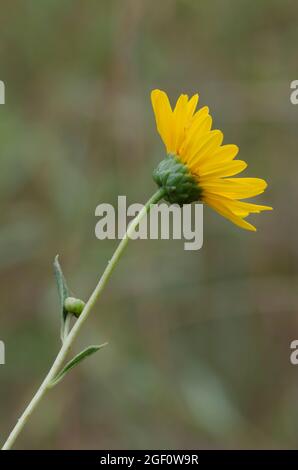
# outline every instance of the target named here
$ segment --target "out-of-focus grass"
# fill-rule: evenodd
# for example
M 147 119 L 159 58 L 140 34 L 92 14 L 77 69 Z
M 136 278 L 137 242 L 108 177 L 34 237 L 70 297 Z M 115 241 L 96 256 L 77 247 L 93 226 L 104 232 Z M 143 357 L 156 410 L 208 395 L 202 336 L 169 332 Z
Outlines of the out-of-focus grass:
M 1 367 L 1 437 L 9 430 L 49 366 L 59 346 L 58 304 L 51 265 L 55 254 L 59 253 L 72 290 L 86 299 L 115 248 L 115 241 L 97 241 L 94 234 L 96 205 L 102 202 L 116 202 L 118 195 L 127 194 L 129 201 L 144 202 L 154 189 L 150 171 L 165 152 L 156 133 L 149 98 L 152 87 L 166 88 L 174 100 L 180 92 L 201 92 L 201 103 L 210 105 L 216 127 L 224 129 L 226 143 L 239 143 L 241 157 L 249 162 L 248 175 L 267 178 L 270 188 L 259 200 L 274 206 L 274 212 L 254 217 L 258 233 L 244 233 L 206 208 L 204 214 L 204 248 L 197 253 L 185 252 L 181 241 L 142 241 L 132 242 L 77 344 L 76 349 L 91 342 L 108 341 L 110 345 L 75 371 L 43 402 L 17 444 L 24 448 L 105 448 L 254 447 L 294 447 L 297 441 L 297 370 L 289 363 L 289 342 L 297 337 L 297 220 L 295 212 L 297 198 L 297 114 L 289 99 L 289 82 L 296 78 L 297 5 L 293 2 L 239 0 L 200 2 L 188 0 L 165 0 L 156 7 L 150 2 L 137 0 L 89 2 L 58 1 L 28 2 L 13 0 L 1 5 L 0 28 L 1 79 L 6 83 L 6 105 L 0 107 L 0 201 L 2 218 L 0 237 L 1 315 L 0 338 L 6 342 L 7 364 Z

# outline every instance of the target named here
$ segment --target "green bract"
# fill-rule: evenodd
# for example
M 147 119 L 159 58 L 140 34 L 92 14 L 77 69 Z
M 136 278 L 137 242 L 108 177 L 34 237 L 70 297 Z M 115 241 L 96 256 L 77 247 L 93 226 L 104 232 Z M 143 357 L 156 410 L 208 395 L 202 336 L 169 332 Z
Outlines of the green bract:
M 202 191 L 195 179 L 190 172 L 186 165 L 175 155 L 168 155 L 165 159 L 161 161 L 153 173 L 153 178 L 159 187 L 164 189 L 165 192 L 164 199 L 171 203 L 176 203 L 180 205 L 187 204 L 199 200 L 202 194 Z
M 160 188 L 163 188 L 165 192 L 164 199 L 172 204 L 178 204 L 181 206 L 184 204 L 190 204 L 191 202 L 198 201 L 202 195 L 202 191 L 197 182 L 185 164 L 181 162 L 180 158 L 175 155 L 167 155 L 167 157 L 159 163 L 158 167 L 153 172 L 153 178 Z

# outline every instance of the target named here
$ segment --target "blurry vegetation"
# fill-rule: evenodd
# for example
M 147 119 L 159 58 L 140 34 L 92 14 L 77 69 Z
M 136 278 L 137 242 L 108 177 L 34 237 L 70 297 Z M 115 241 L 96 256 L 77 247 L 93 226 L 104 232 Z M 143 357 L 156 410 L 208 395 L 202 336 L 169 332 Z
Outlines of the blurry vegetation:
M 297 239 L 297 109 L 289 103 L 289 82 L 297 77 L 298 3 L 286 0 L 212 0 L 208 2 L 189 0 L 166 0 L 156 3 L 144 0 L 71 0 L 10 0 L 1 3 L 0 28 L 1 79 L 6 83 L 6 104 L 0 107 L 0 197 L 1 213 L 0 249 L 1 303 L 0 339 L 6 342 L 7 365 L 1 367 L 1 437 L 8 432 L 55 355 L 59 342 L 59 313 L 52 268 L 53 257 L 59 252 L 70 287 L 82 298 L 87 298 L 115 247 L 115 241 L 99 241 L 94 237 L 95 207 L 102 202 L 116 202 L 118 195 L 126 194 L 131 202 L 144 202 L 155 188 L 150 173 L 165 151 L 156 132 L 149 98 L 152 87 L 166 88 L 173 100 L 182 92 L 201 92 L 201 104 L 209 104 L 216 126 L 225 130 L 225 143 L 238 143 L 242 158 L 250 163 L 246 175 L 264 177 L 271 183 L 268 191 L 257 201 L 274 206 L 274 212 L 252 218 L 258 228 L 257 234 L 243 232 L 206 208 L 204 212 L 204 246 L 200 252 L 185 252 L 181 241 L 133 241 L 83 332 L 80 344 L 108 341 L 110 345 L 72 374 L 44 401 L 17 443 L 20 448 L 98 448 L 293 447 L 297 445 L 298 370 L 289 364 L 290 341 L 298 338 Z

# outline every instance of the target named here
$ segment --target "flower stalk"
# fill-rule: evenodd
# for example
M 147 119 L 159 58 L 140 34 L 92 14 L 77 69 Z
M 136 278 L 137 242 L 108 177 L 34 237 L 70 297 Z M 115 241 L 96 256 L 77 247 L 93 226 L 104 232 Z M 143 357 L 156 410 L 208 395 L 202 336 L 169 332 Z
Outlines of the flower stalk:
M 41 400 L 50 388 L 55 384 L 56 378 L 59 374 L 67 356 L 71 348 L 83 325 L 89 316 L 104 288 L 126 247 L 130 238 L 142 219 L 150 210 L 152 204 L 156 204 L 163 198 L 165 191 L 161 188 L 151 197 L 143 208 L 130 224 L 123 238 L 120 242 L 93 292 L 76 321 L 73 327 L 65 337 L 61 348 L 53 364 L 43 382 L 19 419 L 2 448 L 2 450 L 7 450 L 11 449 L 18 436 L 28 421 L 31 415 Z

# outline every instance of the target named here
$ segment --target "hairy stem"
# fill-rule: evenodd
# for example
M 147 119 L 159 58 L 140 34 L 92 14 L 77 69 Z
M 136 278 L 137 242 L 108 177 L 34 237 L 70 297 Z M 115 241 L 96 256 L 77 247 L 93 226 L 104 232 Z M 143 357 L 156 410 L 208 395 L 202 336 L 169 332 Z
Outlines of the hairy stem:
M 35 408 L 49 389 L 50 384 L 62 367 L 67 355 L 73 344 L 82 326 L 85 322 L 99 297 L 126 247 L 131 236 L 144 216 L 150 211 L 151 205 L 156 203 L 164 196 L 164 192 L 161 188 L 152 196 L 143 208 L 131 223 L 128 228 L 126 233 L 116 249 L 103 274 L 72 329 L 65 338 L 62 346 L 55 360 L 46 377 L 27 407 L 19 419 L 2 448 L 2 450 L 10 450 L 22 429 L 23 429 Z

